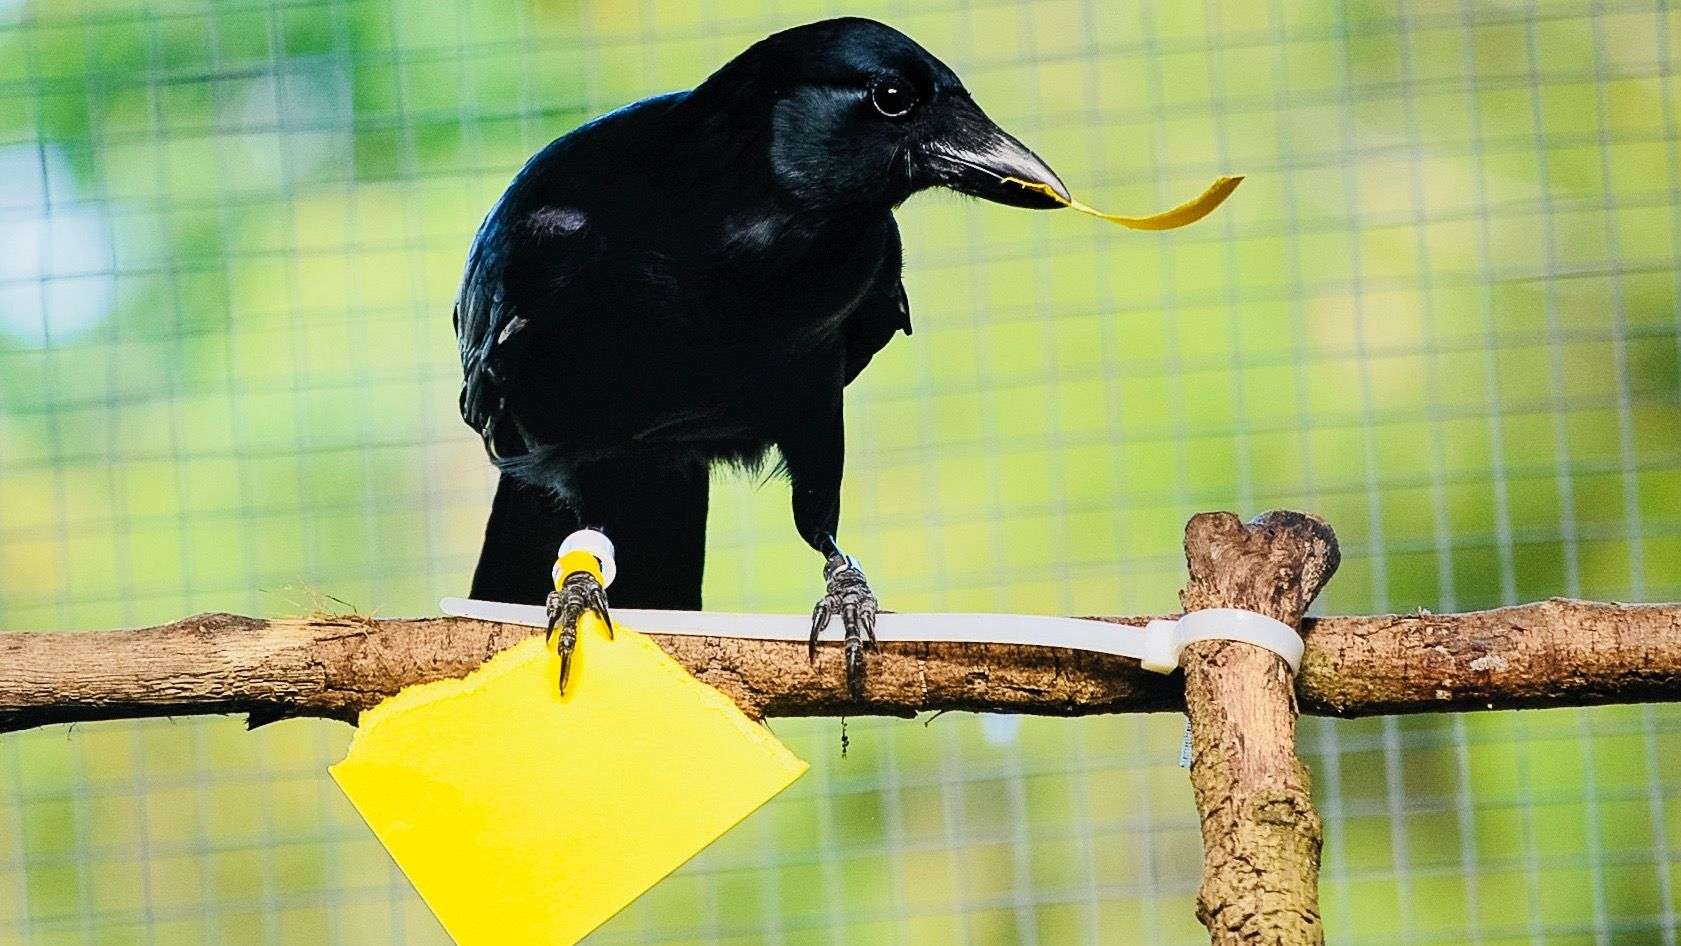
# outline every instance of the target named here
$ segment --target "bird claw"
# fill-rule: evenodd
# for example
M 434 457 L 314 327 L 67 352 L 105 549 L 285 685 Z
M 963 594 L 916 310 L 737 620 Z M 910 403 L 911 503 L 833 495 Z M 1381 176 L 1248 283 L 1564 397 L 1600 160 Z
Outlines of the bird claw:
M 550 593 L 547 600 L 547 626 L 545 641 L 551 640 L 559 626 L 559 653 L 561 661 L 558 689 L 564 695 L 569 676 L 572 654 L 576 646 L 578 622 L 585 613 L 594 612 L 602 621 L 611 640 L 614 632 L 604 588 L 590 572 L 580 571 L 567 576 L 559 589 Z
M 824 570 L 827 587 L 826 593 L 814 606 L 811 631 L 808 643 L 808 658 L 815 661 L 819 636 L 836 614 L 840 616 L 845 632 L 846 671 L 849 690 L 855 698 L 861 698 L 864 673 L 863 650 L 868 647 L 873 649 L 877 643 L 875 628 L 879 605 L 856 561 L 846 556 L 836 555 L 829 558 Z

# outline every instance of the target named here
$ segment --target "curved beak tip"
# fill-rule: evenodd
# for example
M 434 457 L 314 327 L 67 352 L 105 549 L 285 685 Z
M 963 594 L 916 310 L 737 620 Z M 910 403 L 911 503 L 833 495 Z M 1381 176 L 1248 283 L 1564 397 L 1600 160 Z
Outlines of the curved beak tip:
M 1066 207 L 1070 203 L 1074 203 L 1074 199 L 1067 191 L 1067 185 L 1062 184 L 1062 179 L 1055 175 L 1046 175 L 1047 180 L 1041 181 L 1047 187 L 1051 188 L 1051 192 L 1056 194 L 1060 203 L 1056 207 Z
M 1072 198 L 1068 190 L 1061 180 L 1053 172 L 1045 175 L 1046 179 L 1040 182 L 1049 187 L 1064 204 L 1072 203 Z
M 1069 191 L 1057 175 L 1041 163 L 1036 174 L 1016 176 L 1012 175 L 1014 194 L 1004 198 L 993 198 L 1004 202 L 1031 209 L 1059 209 L 1073 203 Z M 1037 186 L 1028 187 L 1018 182 L 1025 181 Z

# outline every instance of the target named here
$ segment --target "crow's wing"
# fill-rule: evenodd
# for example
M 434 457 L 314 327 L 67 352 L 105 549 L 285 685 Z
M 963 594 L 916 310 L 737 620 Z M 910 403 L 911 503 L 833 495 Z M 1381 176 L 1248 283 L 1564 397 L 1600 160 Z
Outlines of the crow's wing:
M 898 230 L 894 224 L 873 288 L 848 318 L 844 330 L 846 368 L 844 382 L 849 384 L 867 365 L 875 354 L 887 345 L 894 335 L 901 330 L 908 336 L 912 331 L 908 298 L 901 279 L 902 251 Z
M 523 435 L 508 415 L 506 399 L 517 384 L 523 353 L 533 338 L 553 330 L 568 310 L 566 297 L 599 253 L 598 239 L 581 212 L 544 207 L 533 210 L 518 207 L 519 192 L 513 188 L 482 225 L 472 247 L 455 305 L 454 320 L 464 377 L 459 404 L 463 419 L 482 436 L 492 457 L 510 457 L 526 451 Z
M 599 206 L 602 179 L 625 179 L 625 156 L 638 154 L 658 138 L 660 118 L 688 94 L 674 93 L 642 100 L 594 120 L 553 141 L 527 162 L 487 217 L 474 240 L 455 307 L 455 324 L 464 373 L 460 407 L 464 420 L 484 437 L 493 456 L 510 456 L 503 448 L 524 451 L 523 437 L 508 414 L 507 402 L 534 379 L 517 379 L 523 353 L 544 348 L 539 339 L 565 329 L 565 320 L 590 309 L 583 299 L 607 256 L 608 231 L 589 215 L 613 212 Z

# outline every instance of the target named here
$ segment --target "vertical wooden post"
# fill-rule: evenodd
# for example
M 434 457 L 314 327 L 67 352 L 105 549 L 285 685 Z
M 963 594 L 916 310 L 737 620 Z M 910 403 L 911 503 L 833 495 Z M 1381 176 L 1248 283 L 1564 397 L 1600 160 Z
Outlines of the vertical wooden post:
M 1196 911 L 1215 945 L 1264 944 L 1315 946 L 1324 942 L 1317 892 L 1322 832 L 1310 795 L 1308 775 L 1295 753 L 1296 703 L 1292 675 L 1284 660 L 1266 649 L 1232 640 L 1191 643 L 1182 657 L 1192 746 L 1191 779 L 1201 821 L 1206 863 Z M 1225 607 L 1256 611 L 1298 628 L 1304 612 L 1334 572 L 1341 558 L 1333 530 L 1322 519 L 1301 513 L 1274 510 L 1245 525 L 1229 512 L 1198 514 L 1187 525 L 1185 542 L 1189 579 L 1180 597 L 1185 611 Z

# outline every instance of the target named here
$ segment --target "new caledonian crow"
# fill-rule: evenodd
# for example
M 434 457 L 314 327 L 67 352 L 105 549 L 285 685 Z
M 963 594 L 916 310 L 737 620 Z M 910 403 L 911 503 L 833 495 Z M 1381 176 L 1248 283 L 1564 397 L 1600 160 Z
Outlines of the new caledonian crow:
M 844 624 L 849 685 L 861 685 L 864 639 L 874 642 L 877 602 L 858 563 L 837 543 L 844 456 L 843 390 L 899 331 L 912 332 L 894 209 L 919 190 L 939 186 L 1011 206 L 1049 210 L 1059 204 L 1006 178 L 1040 183 L 1066 198 L 1068 192 L 1046 163 L 987 117 L 953 71 L 905 35 L 880 23 L 849 17 L 781 31 L 751 46 L 692 90 L 648 98 L 596 119 L 557 139 L 531 158 L 486 217 L 471 247 L 453 315 L 463 364 L 462 416 L 481 436 L 500 477 L 472 587 L 474 598 L 548 605 L 551 628 L 561 628 L 562 689 L 580 615 L 592 610 L 607 618 L 607 594 L 591 574 L 575 573 L 555 592 L 551 571 L 560 541 L 580 527 L 600 531 L 616 545 L 615 606 L 696 610 L 700 608 L 710 466 L 720 463 L 754 466 L 775 446 L 791 483 L 793 520 L 800 537 L 824 558 L 825 590 L 814 611 L 811 640 L 837 614 Z

